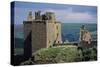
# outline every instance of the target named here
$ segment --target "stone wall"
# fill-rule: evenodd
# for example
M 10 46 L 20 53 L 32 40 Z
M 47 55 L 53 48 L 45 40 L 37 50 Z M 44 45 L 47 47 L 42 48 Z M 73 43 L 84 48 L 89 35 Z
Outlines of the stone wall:
M 32 26 L 32 53 L 33 53 L 37 50 L 41 49 L 42 48 L 46 48 L 46 37 L 47 39 L 46 34 L 46 22 L 44 21 L 33 21 Z
M 27 59 L 27 57 L 31 57 L 32 53 L 32 47 L 31 49 L 32 45 L 31 35 L 32 31 L 32 21 L 25 21 L 23 22 L 24 28 L 24 55 Z

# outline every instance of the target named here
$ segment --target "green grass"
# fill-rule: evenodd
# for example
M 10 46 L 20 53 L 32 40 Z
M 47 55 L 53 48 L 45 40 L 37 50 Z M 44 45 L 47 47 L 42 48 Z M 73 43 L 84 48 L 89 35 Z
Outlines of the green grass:
M 34 60 L 32 60 L 39 64 L 44 63 L 58 63 L 67 62 L 71 62 L 76 61 L 76 60 L 78 57 L 78 53 L 79 53 L 76 46 L 59 46 L 55 47 L 49 48 L 44 48 L 39 50 L 33 54 L 34 58 Z
M 39 50 L 34 53 L 33 54 L 33 55 L 28 61 L 22 62 L 22 65 L 33 64 L 44 64 L 59 63 L 74 62 L 87 61 L 93 61 L 97 60 L 97 48 L 95 47 L 90 48 L 86 49 L 88 48 L 84 49 L 78 49 L 78 47 L 76 46 L 71 45 L 68 45 L 64 46 L 57 46 L 49 48 L 43 48 Z

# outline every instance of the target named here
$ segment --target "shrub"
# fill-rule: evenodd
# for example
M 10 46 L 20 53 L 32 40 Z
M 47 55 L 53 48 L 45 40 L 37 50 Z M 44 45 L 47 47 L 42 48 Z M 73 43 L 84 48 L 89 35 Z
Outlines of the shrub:
M 82 55 L 80 54 L 82 53 L 79 54 L 79 51 L 78 51 L 76 46 L 59 46 L 55 47 L 49 48 L 44 48 L 39 50 L 33 54 L 34 58 L 34 60 L 31 60 L 37 63 L 35 64 L 39 64 L 43 63 L 41 64 L 48 63 L 58 63 L 65 62 L 69 62 L 78 61 L 75 59 L 79 59 L 79 55 Z
M 35 52 L 33 56 L 34 56 L 34 60 L 35 62 L 44 63 L 55 63 L 55 61 L 56 63 L 55 58 L 59 52 L 59 50 L 60 52 L 62 47 L 60 48 L 56 48 L 52 47 L 54 48 L 45 48 L 41 49 L 36 52 Z
M 97 60 L 97 47 L 95 46 L 91 48 L 83 48 L 85 49 L 81 48 L 82 49 L 77 48 L 77 46 L 73 46 L 72 45 L 68 46 L 57 46 L 49 48 L 43 48 L 35 52 L 32 57 L 28 60 L 24 62 L 21 63 L 21 65 L 25 65 L 38 64 L 47 64 L 50 63 L 48 64 L 53 63 L 60 63 L 71 62 L 84 61 Z
M 86 49 L 83 49 L 82 51 L 83 57 L 83 61 L 88 61 L 93 60 L 97 60 L 97 49 L 94 45 L 94 47 Z
M 60 51 L 56 57 L 56 60 L 58 63 L 61 62 L 59 63 L 64 62 L 71 62 L 75 61 L 78 57 L 78 51 L 76 47 L 67 47 L 69 48 L 64 48 Z

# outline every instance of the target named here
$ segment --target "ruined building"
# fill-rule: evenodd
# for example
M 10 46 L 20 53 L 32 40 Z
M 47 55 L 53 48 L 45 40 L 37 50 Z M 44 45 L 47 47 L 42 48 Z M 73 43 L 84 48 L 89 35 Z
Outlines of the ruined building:
M 33 55 L 31 54 L 38 50 L 42 48 L 47 48 L 53 46 L 53 44 L 55 44 L 62 43 L 61 32 L 61 23 L 57 21 L 56 22 L 55 14 L 52 12 L 47 12 L 43 14 L 41 14 L 41 11 L 39 11 L 35 12 L 35 17 L 33 20 L 32 12 L 30 11 L 26 21 L 23 21 L 24 29 L 24 54 L 26 57 L 30 57 Z
M 80 41 L 86 41 L 89 45 L 92 39 L 90 34 L 91 33 L 86 30 L 84 25 L 82 25 L 80 29 Z
M 86 30 L 84 25 L 83 24 L 80 28 L 80 39 L 79 37 L 80 42 L 80 46 L 87 47 L 91 46 L 88 44 L 91 44 L 91 41 L 92 39 L 90 34 L 91 33 Z

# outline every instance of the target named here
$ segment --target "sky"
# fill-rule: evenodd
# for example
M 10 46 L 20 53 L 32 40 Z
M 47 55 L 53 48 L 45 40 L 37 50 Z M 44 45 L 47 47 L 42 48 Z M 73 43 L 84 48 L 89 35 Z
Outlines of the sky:
M 14 13 L 14 20 L 15 24 L 22 24 L 23 22 L 23 21 L 27 20 L 27 16 L 30 10 L 31 12 L 32 10 L 33 16 L 34 19 L 34 12 L 39 10 L 42 12 L 40 13 L 45 13 L 47 11 L 54 12 L 56 17 L 56 20 L 61 22 L 64 23 L 97 23 L 97 7 L 95 6 L 90 6 L 86 5 L 88 6 L 84 5 L 73 5 L 69 4 L 71 5 L 67 4 L 57 4 L 43 3 L 38 3 L 24 2 L 20 2 L 16 1 L 14 5 L 15 6 L 14 11 L 15 15 Z

